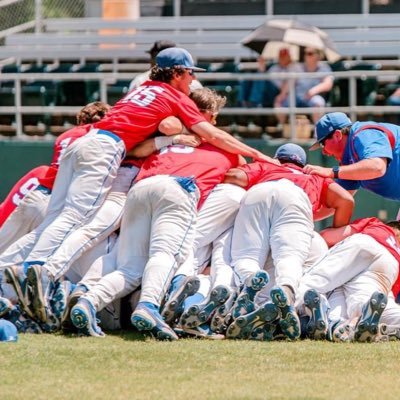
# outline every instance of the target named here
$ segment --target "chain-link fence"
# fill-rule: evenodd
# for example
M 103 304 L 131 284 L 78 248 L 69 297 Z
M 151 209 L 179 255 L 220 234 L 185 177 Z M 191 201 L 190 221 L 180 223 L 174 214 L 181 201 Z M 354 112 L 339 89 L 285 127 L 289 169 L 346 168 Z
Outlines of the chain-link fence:
M 0 32 L 8 32 L 10 29 L 28 31 L 26 32 L 37 30 L 41 25 L 41 20 L 45 18 L 70 17 L 81 17 L 85 16 L 85 0 L 0 0 Z

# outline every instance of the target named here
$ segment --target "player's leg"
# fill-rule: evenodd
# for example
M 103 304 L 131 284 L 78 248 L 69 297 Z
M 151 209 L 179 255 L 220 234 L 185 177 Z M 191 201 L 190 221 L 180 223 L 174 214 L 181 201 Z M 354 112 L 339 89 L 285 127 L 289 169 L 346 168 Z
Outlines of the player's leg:
M 0 254 L 4 252 L 7 248 L 26 234 L 30 232 L 38 226 L 44 219 L 49 200 L 49 194 L 37 189 L 28 193 L 19 204 L 18 206 L 11 214 L 0 228 Z M 21 254 L 21 259 L 23 259 L 23 255 Z
M 77 259 L 85 252 L 107 237 L 119 227 L 124 205 L 128 191 L 133 180 L 137 173 L 137 168 L 131 168 L 121 167 L 118 171 L 117 176 L 113 182 L 111 190 L 108 194 L 104 202 L 99 209 L 88 222 L 74 231 L 67 237 L 56 251 L 47 261 L 45 265 L 46 269 L 57 279 L 63 276 L 73 262 Z
M 112 182 L 116 175 L 124 150 L 123 142 L 117 142 L 105 135 L 93 135 L 89 133 L 72 144 L 67 150 L 60 164 L 60 168 L 55 182 L 49 207 L 49 212 L 53 211 L 53 205 L 61 192 L 65 195 L 65 188 L 59 188 L 62 183 L 58 176 L 64 171 L 63 166 L 64 158 L 73 160 L 73 174 L 67 189 L 63 209 L 42 234 L 26 260 L 28 264 L 43 263 L 54 253 L 66 237 L 83 224 L 95 213 L 102 204 L 111 187 Z
M 270 222 L 265 213 L 271 206 L 271 197 L 267 196 L 270 183 L 261 183 L 251 188 L 246 194 L 243 199 L 234 224 L 232 239 L 232 246 L 231 253 L 235 276 L 239 284 L 243 284 L 248 277 L 263 268 L 270 250 L 269 242 Z
M 185 259 L 193 245 L 194 228 L 196 217 L 196 210 L 198 195 L 198 189 L 186 179 L 161 176 L 157 176 L 138 183 L 148 187 L 148 201 L 152 207 L 152 225 L 149 254 L 149 258 L 143 275 L 141 297 L 137 308 L 132 315 L 131 321 L 139 330 L 151 330 L 158 338 L 172 340 L 177 338 L 174 332 L 163 321 L 159 311 L 160 304 L 173 277 L 178 267 Z
M 218 184 L 211 192 L 204 203 L 199 212 L 196 223 L 196 232 L 194 240 L 194 248 L 196 249 L 204 247 L 210 244 L 229 228 L 233 225 L 237 213 L 242 199 L 245 193 L 244 189 L 235 185 L 227 184 Z

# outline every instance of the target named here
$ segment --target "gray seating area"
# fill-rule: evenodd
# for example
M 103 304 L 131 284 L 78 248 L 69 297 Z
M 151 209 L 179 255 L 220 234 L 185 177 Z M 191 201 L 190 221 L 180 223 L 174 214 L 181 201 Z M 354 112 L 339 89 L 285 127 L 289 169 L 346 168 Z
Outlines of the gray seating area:
M 32 129 L 33 134 L 56 134 L 61 131 L 64 124 L 70 123 L 74 114 L 85 101 L 101 100 L 113 103 L 126 92 L 129 81 L 138 73 L 148 68 L 149 56 L 146 52 L 157 39 L 168 39 L 189 50 L 198 63 L 206 67 L 210 73 L 198 75 L 200 80 L 228 97 L 228 106 L 221 114 L 221 124 L 234 134 L 260 138 L 269 124 L 273 125 L 275 112 L 291 113 L 295 115 L 311 113 L 312 109 L 296 109 L 284 110 L 239 108 L 235 101 L 240 82 L 246 79 L 267 79 L 269 75 L 255 74 L 257 53 L 242 45 L 241 40 L 254 29 L 268 19 L 297 19 L 325 30 L 334 41 L 342 58 L 342 63 L 333 66 L 336 84 L 335 94 L 330 101 L 328 110 L 339 110 L 367 117 L 377 113 L 376 105 L 380 105 L 379 114 L 395 115 L 396 108 L 384 106 L 384 102 L 379 100 L 379 90 L 397 81 L 400 75 L 400 14 L 358 14 L 332 15 L 292 15 L 271 16 L 259 15 L 237 16 L 143 17 L 133 20 L 124 19 L 110 20 L 99 18 L 48 18 L 43 20 L 41 32 L 28 32 L 11 33 L 5 37 L 4 45 L 0 47 L 0 63 L 3 67 L 0 77 L 0 90 L 3 95 L 0 112 L 0 134 L 4 134 L 2 125 L 11 136 L 25 134 L 26 114 L 37 115 L 32 121 L 39 121 L 40 129 Z M 75 88 L 80 103 L 75 104 L 69 88 Z M 42 70 L 28 70 L 33 65 L 45 66 Z M 34 80 L 41 84 L 32 84 Z

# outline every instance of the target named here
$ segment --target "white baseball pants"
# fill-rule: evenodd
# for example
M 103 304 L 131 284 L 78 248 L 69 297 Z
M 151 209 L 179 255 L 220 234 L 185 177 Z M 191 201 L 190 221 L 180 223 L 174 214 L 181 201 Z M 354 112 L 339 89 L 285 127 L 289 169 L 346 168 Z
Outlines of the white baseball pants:
M 303 190 L 288 180 L 283 179 L 278 181 L 266 182 L 255 185 L 248 191 L 243 200 L 234 224 L 232 243 L 232 263 L 237 280 L 237 284 L 243 284 L 246 278 L 264 267 L 270 252 L 273 260 L 276 285 L 286 285 L 292 287 L 295 292 L 303 272 L 303 266 L 309 254 L 313 232 L 313 221 L 311 203 Z
M 103 277 L 85 296 L 99 309 L 103 307 L 111 300 L 123 297 L 131 292 L 142 283 L 142 288 L 140 300 L 159 305 L 172 278 L 177 268 L 186 258 L 193 244 L 194 232 L 199 194 L 198 189 L 194 186 L 192 191 L 186 191 L 173 176 L 158 175 L 140 181 L 134 185 L 128 194 L 117 247 L 117 270 Z
M 4 223 L 0 229 L 0 254 L 2 254 L 15 242 L 38 226 L 44 219 L 50 198 L 50 194 L 37 189 L 34 189 L 27 194 L 22 200 L 18 206 L 11 214 Z M 12 255 L 7 255 L 7 253 L 0 258 L 5 262 L 0 264 L 8 266 L 15 263 Z M 31 249 L 24 247 L 14 253 L 16 257 L 22 251 L 19 262 L 22 262 Z M 25 249 L 25 254 L 22 253 Z
M 38 238 L 33 249 L 25 261 L 32 262 L 44 262 L 54 254 L 64 240 L 74 231 L 87 222 L 103 203 L 117 174 L 118 169 L 125 152 L 124 143 L 111 133 L 94 129 L 70 145 L 67 149 L 61 160 L 45 220 L 34 232 L 34 237 Z
M 347 314 L 350 320 L 360 315 L 362 307 L 369 299 L 373 292 L 380 291 L 389 294 L 398 274 L 398 262 L 389 251 L 370 236 L 359 233 L 351 236 L 336 245 L 305 274 L 301 280 L 298 291 L 297 304 L 302 304 L 304 293 L 309 289 L 314 289 L 323 294 L 330 292 L 339 287 L 343 288 L 347 306 Z

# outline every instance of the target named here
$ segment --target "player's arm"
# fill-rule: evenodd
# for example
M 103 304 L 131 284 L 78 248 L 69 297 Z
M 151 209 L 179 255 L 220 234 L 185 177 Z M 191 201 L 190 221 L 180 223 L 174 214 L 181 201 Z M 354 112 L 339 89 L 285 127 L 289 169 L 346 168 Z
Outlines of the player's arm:
M 198 135 L 189 133 L 178 118 L 174 117 L 166 117 L 159 125 L 158 130 L 166 136 L 160 136 L 148 139 L 140 143 L 128 153 L 128 156 L 139 158 L 147 157 L 156 151 L 164 147 L 174 144 L 187 145 L 185 146 L 196 147 L 201 144 L 201 140 Z
M 259 151 L 241 142 L 226 132 L 213 126 L 213 125 L 205 121 L 203 121 L 191 126 L 191 130 L 197 134 L 203 139 L 209 143 L 228 152 L 235 154 L 239 154 L 261 161 L 268 161 L 277 164 L 281 164 L 277 160 L 265 155 Z
M 229 170 L 228 170 L 225 176 L 224 183 L 228 183 L 237 185 L 244 188 L 247 187 L 249 182 L 247 174 L 242 170 L 238 168 L 233 168 Z
M 330 247 L 331 247 L 343 240 L 347 237 L 352 235 L 352 234 L 356 232 L 352 229 L 350 225 L 346 225 L 338 228 L 328 228 L 320 232 L 320 234 L 326 242 L 329 248 Z
M 366 180 L 378 178 L 382 176 L 386 173 L 387 165 L 387 158 L 381 157 L 364 159 L 350 165 L 340 166 L 339 174 L 339 178 L 345 180 Z M 333 172 L 331 168 L 322 167 L 317 165 L 306 165 L 302 171 L 311 175 L 317 175 L 328 178 L 333 178 Z
M 354 199 L 352 195 L 346 190 L 336 183 L 330 183 L 327 189 L 325 198 L 323 203 L 326 208 L 334 210 L 333 221 L 333 227 L 337 228 L 349 224 L 353 212 L 354 206 Z
M 323 206 L 315 213 L 314 214 L 314 221 L 319 221 L 328 218 L 334 214 L 335 210 L 331 208 L 328 208 Z M 358 190 L 348 190 L 349 193 L 354 197 L 357 191 Z

